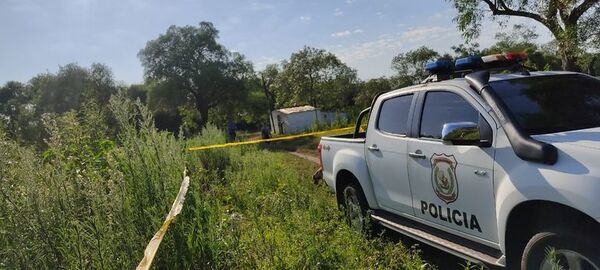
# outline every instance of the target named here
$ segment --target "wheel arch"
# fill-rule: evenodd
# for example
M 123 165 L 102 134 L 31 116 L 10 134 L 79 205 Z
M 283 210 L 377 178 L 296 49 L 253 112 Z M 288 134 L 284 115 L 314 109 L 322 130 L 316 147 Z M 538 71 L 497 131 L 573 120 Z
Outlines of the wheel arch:
M 519 258 L 529 239 L 535 234 L 543 230 L 548 231 L 566 230 L 584 234 L 592 234 L 597 237 L 600 224 L 590 216 L 579 210 L 567 205 L 551 201 L 543 200 L 531 200 L 521 202 L 511 209 L 507 217 L 504 236 L 505 252 L 507 259 L 507 265 L 518 263 L 518 259 L 515 263 L 515 258 Z M 560 216 L 560 220 L 555 218 Z
M 378 208 L 378 206 L 370 176 L 364 156 L 357 152 L 349 150 L 341 150 L 335 157 L 333 162 L 334 166 L 334 172 L 335 190 L 337 194 L 341 186 L 340 183 L 344 183 L 350 179 L 355 180 L 361 188 L 368 204 L 370 208 Z
M 342 196 L 342 192 L 344 187 L 351 183 L 355 183 L 360 187 L 362 192 L 364 193 L 364 190 L 358 179 L 353 173 L 348 170 L 344 169 L 338 171 L 335 177 L 336 181 L 335 182 L 336 197 L 338 205 L 341 205 L 343 199 Z

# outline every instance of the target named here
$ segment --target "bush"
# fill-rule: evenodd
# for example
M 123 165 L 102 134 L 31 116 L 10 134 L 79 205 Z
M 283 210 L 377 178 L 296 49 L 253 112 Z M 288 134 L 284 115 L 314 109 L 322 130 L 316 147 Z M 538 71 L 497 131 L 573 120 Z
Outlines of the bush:
M 344 224 L 336 207 L 334 197 L 324 186 L 314 186 L 307 179 L 314 167 L 293 159 L 286 153 L 274 153 L 251 146 L 195 152 L 186 151 L 189 146 L 222 143 L 226 140 L 222 132 L 211 125 L 204 129 L 202 135 L 186 141 L 176 138 L 170 133 L 157 131 L 149 111 L 138 102 L 133 102 L 122 97 L 112 97 L 110 107 L 120 131 L 116 141 L 108 140 L 102 135 L 103 127 L 98 127 L 97 115 L 93 109 L 81 114 L 47 115 L 44 122 L 50 135 L 47 150 L 41 155 L 10 140 L 0 130 L 0 246 L 0 268 L 79 268 L 132 269 L 141 260 L 145 246 L 160 227 L 178 190 L 184 167 L 189 167 L 191 182 L 183 210 L 169 229 L 153 263 L 156 268 L 187 269 L 274 268 L 392 268 L 415 269 L 430 268 L 420 258 L 417 251 L 378 239 L 369 239 L 352 231 Z

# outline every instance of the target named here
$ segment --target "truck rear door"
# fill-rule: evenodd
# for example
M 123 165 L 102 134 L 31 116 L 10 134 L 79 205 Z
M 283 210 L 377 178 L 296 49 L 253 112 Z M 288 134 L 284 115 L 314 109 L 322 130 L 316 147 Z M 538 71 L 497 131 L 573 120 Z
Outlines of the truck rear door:
M 408 214 L 413 215 L 411 192 L 407 170 L 407 136 L 410 124 L 415 95 L 411 93 L 394 93 L 381 96 L 374 105 L 369 122 L 369 132 L 366 139 L 366 156 L 370 175 L 372 180 L 374 191 L 380 207 L 388 211 L 400 214 Z

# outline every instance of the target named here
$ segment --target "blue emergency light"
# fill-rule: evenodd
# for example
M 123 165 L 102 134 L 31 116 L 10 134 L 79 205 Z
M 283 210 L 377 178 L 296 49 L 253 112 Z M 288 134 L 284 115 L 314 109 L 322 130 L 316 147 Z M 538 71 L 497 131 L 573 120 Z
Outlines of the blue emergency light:
M 456 60 L 455 67 L 456 70 L 469 70 L 478 69 L 483 67 L 484 63 L 481 57 L 479 56 L 469 56 L 464 58 L 458 59 Z
M 444 59 L 440 59 L 440 60 L 426 64 L 426 70 L 430 72 L 432 74 L 438 74 L 451 73 L 453 70 L 454 65 L 453 65 L 452 61 Z

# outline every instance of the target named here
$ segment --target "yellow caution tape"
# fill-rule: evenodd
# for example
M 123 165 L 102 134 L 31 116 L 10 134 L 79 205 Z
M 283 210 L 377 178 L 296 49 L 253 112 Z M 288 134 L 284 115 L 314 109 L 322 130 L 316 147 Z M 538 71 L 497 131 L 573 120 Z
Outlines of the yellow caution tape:
M 150 241 L 146 248 L 144 252 L 144 258 L 140 262 L 136 269 L 139 270 L 145 270 L 149 269 L 155 256 L 159 246 L 169 226 L 177 215 L 181 212 L 185 198 L 189 185 L 190 179 L 187 175 L 187 168 L 184 172 L 184 178 L 181 184 L 179 191 L 170 211 L 165 220 L 163 224 L 159 230 L 153 237 Z
M 220 148 L 230 147 L 234 146 L 254 144 L 265 142 L 281 141 L 295 139 L 304 137 L 324 135 L 325 134 L 338 132 L 345 131 L 353 131 L 356 127 L 348 127 L 346 128 L 342 128 L 324 131 L 315 132 L 293 135 L 273 138 L 256 140 L 241 142 L 237 142 L 221 144 L 213 145 L 201 146 L 191 147 L 187 149 L 190 151 L 195 151 L 211 149 Z

